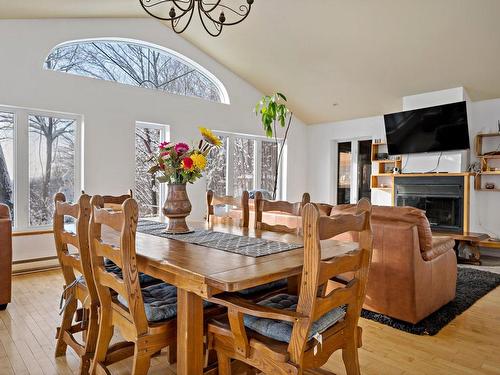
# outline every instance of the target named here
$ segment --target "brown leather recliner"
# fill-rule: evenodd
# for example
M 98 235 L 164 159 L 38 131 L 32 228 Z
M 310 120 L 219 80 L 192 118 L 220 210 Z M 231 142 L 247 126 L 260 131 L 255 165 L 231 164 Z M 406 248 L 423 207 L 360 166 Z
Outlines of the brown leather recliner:
M 11 285 L 12 263 L 12 227 L 10 213 L 8 206 L 0 203 L 0 310 L 4 310 L 11 301 Z
M 415 324 L 455 298 L 457 275 L 456 255 L 453 249 L 454 245 L 454 240 L 448 237 L 433 237 L 425 212 L 411 207 L 393 207 L 373 206 L 372 215 L 372 223 L 374 238 L 373 256 L 370 271 L 364 308 Z M 354 210 L 353 205 L 341 205 L 332 208 L 331 216 Z M 338 239 L 346 240 L 357 240 L 351 235 L 347 234 Z

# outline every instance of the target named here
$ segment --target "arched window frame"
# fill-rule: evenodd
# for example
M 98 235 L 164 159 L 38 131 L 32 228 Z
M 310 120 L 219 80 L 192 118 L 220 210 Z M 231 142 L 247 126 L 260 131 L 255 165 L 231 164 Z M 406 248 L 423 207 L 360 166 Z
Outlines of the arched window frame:
M 53 52 L 55 50 L 62 47 L 83 43 L 94 42 L 109 42 L 114 43 L 121 42 L 131 44 L 135 44 L 139 46 L 153 49 L 175 57 L 177 59 L 186 65 L 191 66 L 205 76 L 210 81 L 214 84 L 218 91 L 220 99 L 220 103 L 230 105 L 230 100 L 229 95 L 223 83 L 212 73 L 207 69 L 195 61 L 176 51 L 156 44 L 141 40 L 127 38 L 113 37 L 103 37 L 99 38 L 89 38 L 66 41 L 58 44 L 52 48 L 45 58 L 43 64 L 43 69 L 58 72 L 67 73 L 58 70 L 47 68 L 46 63 L 49 57 Z M 176 95 L 194 97 L 201 99 L 208 100 L 208 99 L 196 96 L 184 95 L 174 93 L 167 90 L 158 90 L 156 91 L 164 91 L 171 94 Z M 66 74 L 71 74 L 87 78 L 93 78 L 86 75 L 69 72 Z M 130 85 L 124 82 L 109 80 L 105 81 L 114 82 L 121 84 Z

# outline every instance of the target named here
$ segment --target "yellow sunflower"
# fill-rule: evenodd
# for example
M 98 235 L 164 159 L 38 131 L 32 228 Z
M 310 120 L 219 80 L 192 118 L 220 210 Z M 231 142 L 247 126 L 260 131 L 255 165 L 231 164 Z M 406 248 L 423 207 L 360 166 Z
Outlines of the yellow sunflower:
M 201 171 L 205 169 L 207 163 L 207 159 L 206 158 L 203 154 L 198 153 L 196 154 L 191 155 L 191 158 L 193 162 L 195 168 Z
M 199 130 L 205 141 L 214 146 L 219 147 L 223 144 L 220 138 L 213 133 L 210 129 L 202 127 L 200 127 Z

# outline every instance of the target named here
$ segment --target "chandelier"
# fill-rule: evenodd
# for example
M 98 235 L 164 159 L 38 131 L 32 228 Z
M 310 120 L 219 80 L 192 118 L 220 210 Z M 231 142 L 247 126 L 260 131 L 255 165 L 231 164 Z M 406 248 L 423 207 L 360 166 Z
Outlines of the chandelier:
M 139 0 L 142 7 L 149 15 L 159 20 L 171 22 L 173 30 L 179 34 L 185 31 L 189 25 L 195 12 L 197 12 L 204 28 L 210 35 L 215 37 L 220 35 L 224 26 L 229 26 L 238 24 L 245 20 L 249 14 L 254 0 L 236 0 L 239 2 L 247 2 L 235 7 L 223 4 L 224 0 Z

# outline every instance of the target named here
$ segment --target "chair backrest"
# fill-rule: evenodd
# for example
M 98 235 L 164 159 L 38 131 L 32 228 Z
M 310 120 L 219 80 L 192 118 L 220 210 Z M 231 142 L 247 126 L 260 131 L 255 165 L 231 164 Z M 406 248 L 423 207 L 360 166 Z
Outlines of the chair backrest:
M 284 224 L 270 224 L 263 221 L 263 214 L 266 212 L 270 212 L 278 214 L 287 214 L 292 216 L 299 217 L 305 204 L 310 202 L 310 197 L 308 193 L 304 193 L 301 202 L 292 203 L 285 201 L 277 201 L 267 200 L 263 198 L 262 194 L 259 190 L 255 195 L 255 229 L 266 230 L 278 232 L 293 233 L 299 233 L 300 220 L 295 221 L 298 224 L 292 227 Z
M 231 208 L 235 208 L 241 211 L 240 226 L 246 228 L 249 226 L 249 195 L 248 191 L 243 191 L 242 196 L 238 198 L 230 196 L 216 196 L 212 190 L 208 190 L 206 198 L 207 200 L 207 222 L 212 223 L 220 222 L 218 223 L 228 224 L 233 222 L 234 218 L 231 214 Z M 229 211 L 224 209 L 223 215 L 217 212 L 216 206 L 224 206 L 229 207 Z
M 104 206 L 105 208 L 109 208 L 114 210 L 118 210 L 121 209 L 121 205 L 129 198 L 133 198 L 133 192 L 130 188 L 127 193 L 119 196 L 107 195 L 102 196 L 102 197 L 104 201 Z M 82 189 L 82 195 L 86 193 Z
M 88 232 L 90 216 L 90 197 L 85 194 L 81 195 L 77 203 L 68 203 L 63 193 L 57 193 L 54 198 L 53 231 L 57 254 L 64 278 L 67 287 L 76 281 L 76 275 L 80 273 L 84 277 L 90 297 L 90 302 L 97 304 L 98 300 L 97 293 L 93 279 L 88 238 Z M 66 217 L 74 219 L 75 233 L 66 231 L 64 226 Z M 69 251 L 68 244 L 77 249 L 78 253 L 72 253 Z
M 345 325 L 346 335 L 355 333 L 366 293 L 366 287 L 372 252 L 371 205 L 368 200 L 362 199 L 358 204 L 355 214 L 329 217 L 321 216 L 319 209 L 313 203 L 306 204 L 302 212 L 304 237 L 304 266 L 302 274 L 297 311 L 302 317 L 294 324 L 289 349 L 292 361 L 299 364 L 306 348 L 308 333 L 313 322 L 332 309 L 342 306 L 346 306 Z M 343 233 L 352 231 L 359 233 L 359 241 L 357 250 L 341 256 L 326 260 L 322 260 L 321 241 L 329 239 Z M 327 292 L 327 285 L 331 278 L 349 272 L 353 272 L 355 276 L 346 285 Z
M 120 210 L 113 210 L 105 208 L 104 197 L 96 195 L 91 198 L 91 215 L 89 233 L 90 249 L 93 271 L 99 298 L 102 308 L 111 308 L 112 303 L 117 303 L 112 300 L 112 292 L 118 293 L 126 302 L 128 306 L 123 308 L 123 313 L 135 326 L 138 335 L 146 333 L 148 329 L 148 324 L 145 312 L 139 280 L 139 274 L 136 257 L 136 231 L 138 219 L 138 205 L 134 199 L 128 198 L 122 205 Z M 114 262 L 122 271 L 123 279 L 112 273 L 107 271 L 104 264 L 106 258 Z M 103 240 L 102 229 L 104 225 L 107 234 Z

